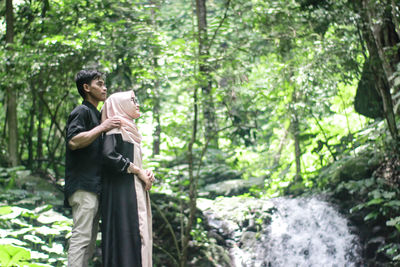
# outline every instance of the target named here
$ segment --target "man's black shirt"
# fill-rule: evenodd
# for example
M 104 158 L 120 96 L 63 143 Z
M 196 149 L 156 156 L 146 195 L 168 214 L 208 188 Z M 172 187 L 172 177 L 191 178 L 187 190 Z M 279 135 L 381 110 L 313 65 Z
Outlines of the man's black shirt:
M 78 189 L 96 193 L 100 193 L 101 167 L 101 149 L 102 137 L 100 136 L 93 141 L 89 146 L 80 149 L 72 150 L 69 148 L 68 143 L 74 136 L 82 132 L 89 131 L 100 124 L 100 113 L 94 105 L 87 101 L 83 101 L 82 105 L 75 108 L 70 114 L 67 121 L 66 144 L 66 157 L 65 180 L 65 203 L 68 207 L 68 198 Z

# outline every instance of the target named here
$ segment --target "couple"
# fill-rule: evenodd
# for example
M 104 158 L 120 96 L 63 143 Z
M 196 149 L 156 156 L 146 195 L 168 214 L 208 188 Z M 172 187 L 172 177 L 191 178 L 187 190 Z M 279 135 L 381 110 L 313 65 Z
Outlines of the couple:
M 82 105 L 75 108 L 69 116 L 67 123 L 66 146 L 65 201 L 66 206 L 72 207 L 73 226 L 68 253 L 68 267 L 75 267 L 88 266 L 88 262 L 94 252 L 100 216 L 102 221 L 102 250 L 103 266 L 147 267 L 152 266 L 152 223 L 149 191 L 154 181 L 154 174 L 149 170 L 142 170 L 141 136 L 133 120 L 140 117 L 139 105 L 133 91 L 114 93 L 106 101 L 107 91 L 102 73 L 95 70 L 82 70 L 76 74 L 76 83 L 79 93 L 83 99 Z M 98 103 L 105 101 L 101 114 L 97 109 Z M 102 199 L 99 202 L 99 193 Z

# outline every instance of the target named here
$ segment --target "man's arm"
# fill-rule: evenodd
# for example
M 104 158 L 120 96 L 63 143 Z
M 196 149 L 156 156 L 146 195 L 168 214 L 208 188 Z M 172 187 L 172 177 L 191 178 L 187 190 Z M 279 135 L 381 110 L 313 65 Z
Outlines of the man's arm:
M 114 128 L 119 127 L 120 127 L 121 123 L 120 119 L 116 118 L 109 118 L 102 123 L 96 127 L 88 131 L 82 132 L 72 137 L 68 143 L 68 147 L 72 150 L 80 149 L 86 147 L 92 143 L 95 139 L 101 135 L 101 133 L 106 132 Z

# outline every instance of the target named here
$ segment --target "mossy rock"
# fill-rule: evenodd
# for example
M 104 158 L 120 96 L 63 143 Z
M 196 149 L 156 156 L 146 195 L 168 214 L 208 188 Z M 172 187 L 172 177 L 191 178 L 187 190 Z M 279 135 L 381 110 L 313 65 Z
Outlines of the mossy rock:
M 323 186 L 328 185 L 334 187 L 339 183 L 344 181 L 365 179 L 371 177 L 374 171 L 379 165 L 382 156 L 380 154 L 372 153 L 364 153 L 359 155 L 351 157 L 346 157 L 335 162 L 326 167 L 321 170 L 319 175 L 316 180 L 316 182 Z
M 264 187 L 264 177 L 253 177 L 246 180 L 242 179 L 233 179 L 220 182 L 216 183 L 210 184 L 204 187 L 199 194 L 200 196 L 205 197 L 214 198 L 220 196 L 234 196 L 243 194 L 248 193 L 250 189 L 254 186 L 259 187 Z
M 300 182 L 292 182 L 288 187 L 284 189 L 284 195 L 288 195 L 297 196 L 302 195 L 306 190 L 306 188 L 303 182 L 299 181 Z
M 372 172 L 368 163 L 369 158 L 362 156 L 363 157 L 350 158 L 344 162 L 338 174 L 341 181 L 356 180 L 367 178 L 371 176 Z

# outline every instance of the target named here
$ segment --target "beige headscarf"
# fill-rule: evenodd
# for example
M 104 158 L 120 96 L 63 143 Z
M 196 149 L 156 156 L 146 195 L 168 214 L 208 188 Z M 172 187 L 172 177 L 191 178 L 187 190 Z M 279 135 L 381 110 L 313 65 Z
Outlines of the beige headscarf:
M 122 135 L 122 139 L 127 142 L 140 144 L 142 139 L 141 135 L 138 131 L 137 125 L 133 122 L 135 106 L 131 100 L 132 95 L 132 91 L 128 91 L 122 92 L 115 93 L 109 96 L 104 103 L 102 110 L 102 122 L 111 117 L 116 116 L 121 119 L 121 128 L 115 128 L 107 132 L 106 134 L 114 134 L 119 133 Z

